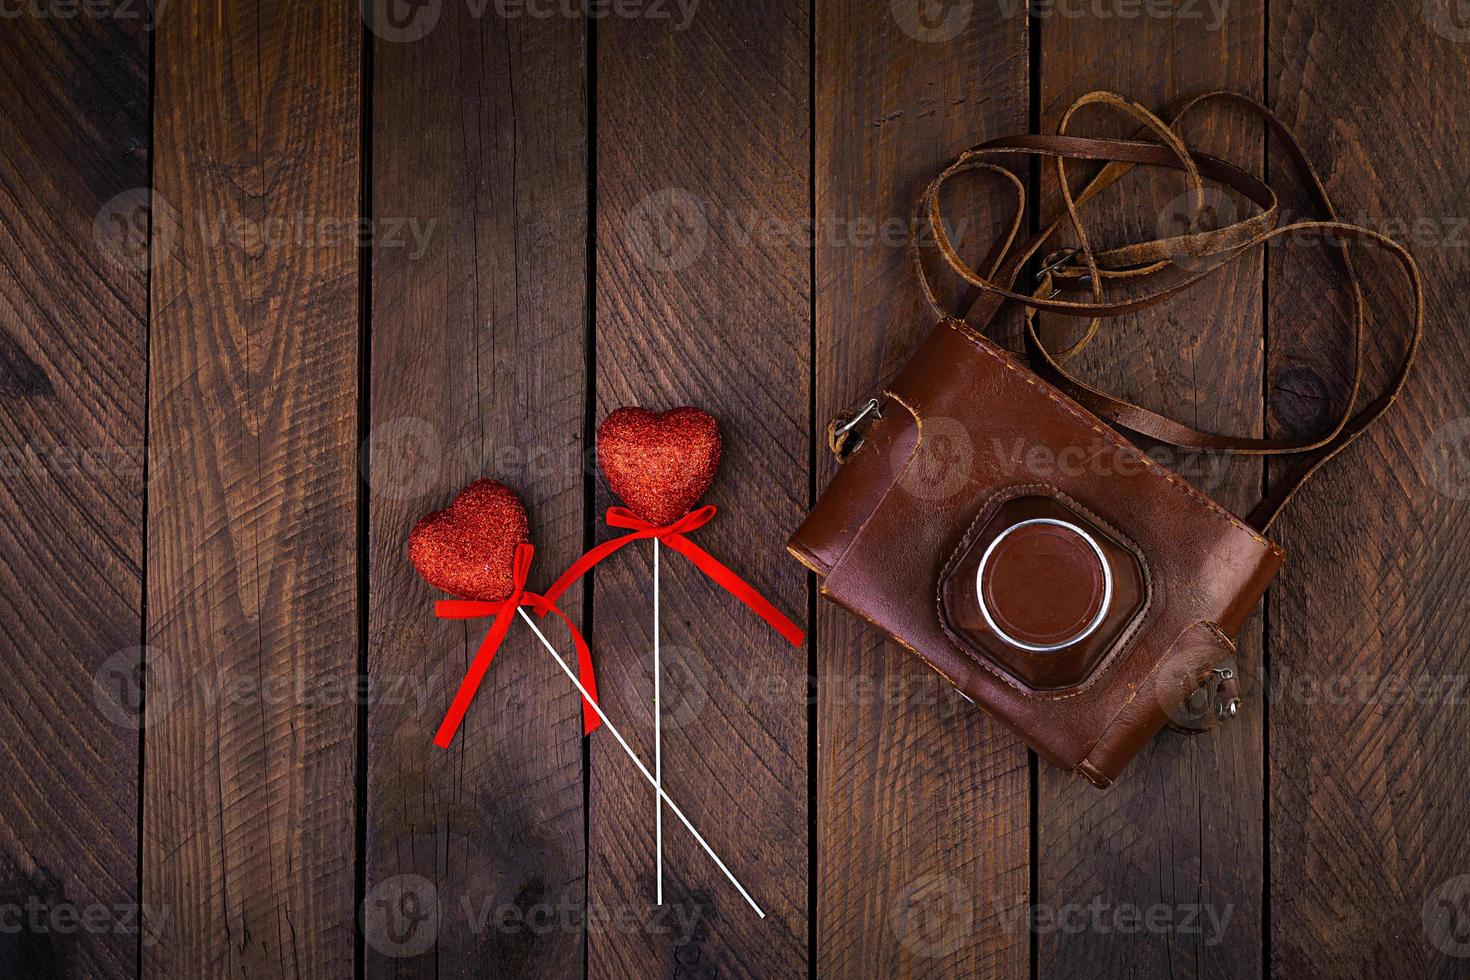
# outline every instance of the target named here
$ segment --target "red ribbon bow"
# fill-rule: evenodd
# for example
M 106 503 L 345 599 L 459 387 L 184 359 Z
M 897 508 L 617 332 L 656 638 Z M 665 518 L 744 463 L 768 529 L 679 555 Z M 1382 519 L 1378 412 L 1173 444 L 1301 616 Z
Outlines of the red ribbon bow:
M 495 602 L 472 600 L 441 600 L 436 602 L 435 616 L 442 619 L 471 619 L 495 616 L 494 623 L 482 642 L 433 741 L 440 749 L 449 747 L 519 607 L 530 606 L 540 617 L 553 612 L 566 623 L 576 647 L 579 676 L 592 700 L 596 701 L 597 693 L 590 651 L 584 638 L 573 622 L 555 604 L 554 599 L 524 591 L 535 549 L 528 542 L 518 545 L 513 558 L 513 591 L 506 599 Z M 583 702 L 584 734 L 590 735 L 602 722 L 585 698 Z
M 613 527 L 632 529 L 632 533 L 602 543 L 584 554 L 547 590 L 545 598 L 553 604 L 574 582 L 601 561 L 622 547 L 636 540 L 655 538 L 687 557 L 706 575 L 733 595 L 764 620 L 792 645 L 799 646 L 804 642 L 805 633 L 734 572 L 690 540 L 684 535 L 706 525 L 716 514 L 716 506 L 706 505 L 690 512 L 667 526 L 656 526 L 623 507 L 611 507 L 606 514 L 607 523 Z

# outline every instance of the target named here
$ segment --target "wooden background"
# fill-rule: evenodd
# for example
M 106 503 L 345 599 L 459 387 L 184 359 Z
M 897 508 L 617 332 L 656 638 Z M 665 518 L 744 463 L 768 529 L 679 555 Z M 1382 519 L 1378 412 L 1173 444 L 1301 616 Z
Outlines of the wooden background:
M 0 976 L 987 977 L 1470 976 L 1470 642 L 1464 542 L 1470 529 L 1469 308 L 1470 26 L 1455 0 L 1154 1 L 891 0 L 366 0 L 171 0 L 38 0 L 0 19 L 0 595 Z M 1407 240 L 1427 276 L 1427 336 L 1419 368 L 1397 410 L 1307 489 L 1276 530 L 1292 558 L 1242 638 L 1252 692 L 1238 721 L 1205 738 L 1158 737 L 1106 793 L 1050 768 L 867 626 L 824 602 L 781 545 L 832 471 L 819 434 L 826 419 L 900 364 L 927 328 L 900 246 L 913 194 L 947 159 L 982 137 L 1053 126 L 1072 98 L 1104 86 L 1156 107 L 1219 86 L 1265 98 L 1300 134 L 1346 216 Z M 452 751 L 429 739 L 485 625 L 434 620 L 431 594 L 403 559 L 407 528 L 477 475 L 510 482 L 531 508 L 539 586 L 607 530 L 588 437 L 607 410 L 701 404 L 723 421 L 727 457 L 710 499 L 725 512 L 699 539 L 812 630 L 796 653 L 682 562 L 665 566 L 666 786 L 770 913 L 760 922 L 670 819 L 666 909 L 654 909 L 651 795 L 607 735 L 580 738 L 576 697 L 523 630 L 513 632 Z M 1288 435 L 1315 431 L 1344 396 L 1342 296 L 1319 247 L 1274 249 L 1160 313 L 1113 323 L 1084 361 L 1091 377 L 1200 426 Z M 649 758 L 649 550 L 628 548 L 565 602 L 595 642 L 605 706 Z M 1190 140 L 1289 185 L 1289 168 L 1256 122 L 1226 112 L 1191 125 Z M 1114 240 L 1158 234 L 1177 186 L 1138 180 L 1101 209 Z M 1209 493 L 1244 509 L 1272 474 L 1253 464 L 1204 474 Z M 998 218 L 972 193 L 966 240 L 980 241 Z M 1369 350 L 1392 355 L 1396 308 L 1383 306 Z M 1035 172 L 1044 208 L 1055 208 L 1055 186 Z

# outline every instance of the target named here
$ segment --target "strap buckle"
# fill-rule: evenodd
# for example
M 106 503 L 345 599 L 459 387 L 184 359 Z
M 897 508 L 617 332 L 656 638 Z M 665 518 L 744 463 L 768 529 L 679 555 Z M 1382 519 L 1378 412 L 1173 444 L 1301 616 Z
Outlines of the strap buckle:
M 1038 282 L 1047 275 L 1059 269 L 1077 255 L 1080 251 L 1079 247 L 1074 246 L 1055 250 L 1043 258 L 1043 264 L 1036 272 L 1034 279 Z
M 1080 247 L 1074 246 L 1060 249 L 1047 254 L 1044 258 L 1042 267 L 1037 271 L 1034 278 L 1037 283 L 1050 274 L 1058 271 L 1065 266 L 1082 251 Z M 1090 283 L 1092 276 L 1090 271 L 1079 276 L 1076 281 L 1080 284 Z M 1057 293 L 1054 285 L 1052 295 Z

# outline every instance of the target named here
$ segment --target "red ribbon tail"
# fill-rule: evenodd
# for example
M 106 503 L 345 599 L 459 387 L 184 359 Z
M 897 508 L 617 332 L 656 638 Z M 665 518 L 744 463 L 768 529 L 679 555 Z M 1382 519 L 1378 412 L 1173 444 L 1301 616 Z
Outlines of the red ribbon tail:
M 706 575 L 733 595 L 759 616 L 793 646 L 801 646 L 805 639 L 805 632 L 776 608 L 748 583 L 727 567 L 682 534 L 670 534 L 663 538 L 664 542 L 687 557 Z
M 499 647 L 507 634 L 516 606 L 515 600 L 509 600 L 497 613 L 493 625 L 480 645 L 434 738 L 434 745 L 446 750 L 452 742 L 490 666 Z
M 540 602 L 535 602 L 534 606 L 539 614 L 544 616 L 548 612 L 555 613 L 566 625 L 573 639 L 576 651 L 578 664 L 578 677 L 590 698 L 582 698 L 582 709 L 584 725 L 584 735 L 591 735 L 602 723 L 600 716 L 592 706 L 598 699 L 594 667 L 589 646 L 580 631 L 566 614 L 548 600 L 544 605 Z

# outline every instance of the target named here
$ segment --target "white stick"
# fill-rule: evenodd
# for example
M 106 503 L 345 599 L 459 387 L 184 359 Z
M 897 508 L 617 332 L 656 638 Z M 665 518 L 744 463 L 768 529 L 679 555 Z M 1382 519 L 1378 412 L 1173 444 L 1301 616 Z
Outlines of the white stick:
M 563 659 L 524 609 L 519 607 L 518 612 L 594 711 L 647 781 L 654 786 L 662 800 L 690 832 L 695 839 L 760 917 L 764 918 L 765 914 L 676 804 L 657 783 L 646 767 L 636 755 L 623 737 Z
M 660 638 L 659 578 L 660 540 L 654 536 L 653 541 L 653 659 L 655 772 L 656 790 L 661 790 L 661 751 Z M 663 906 L 662 872 L 662 803 L 656 794 L 655 804 L 656 810 L 656 906 Z

